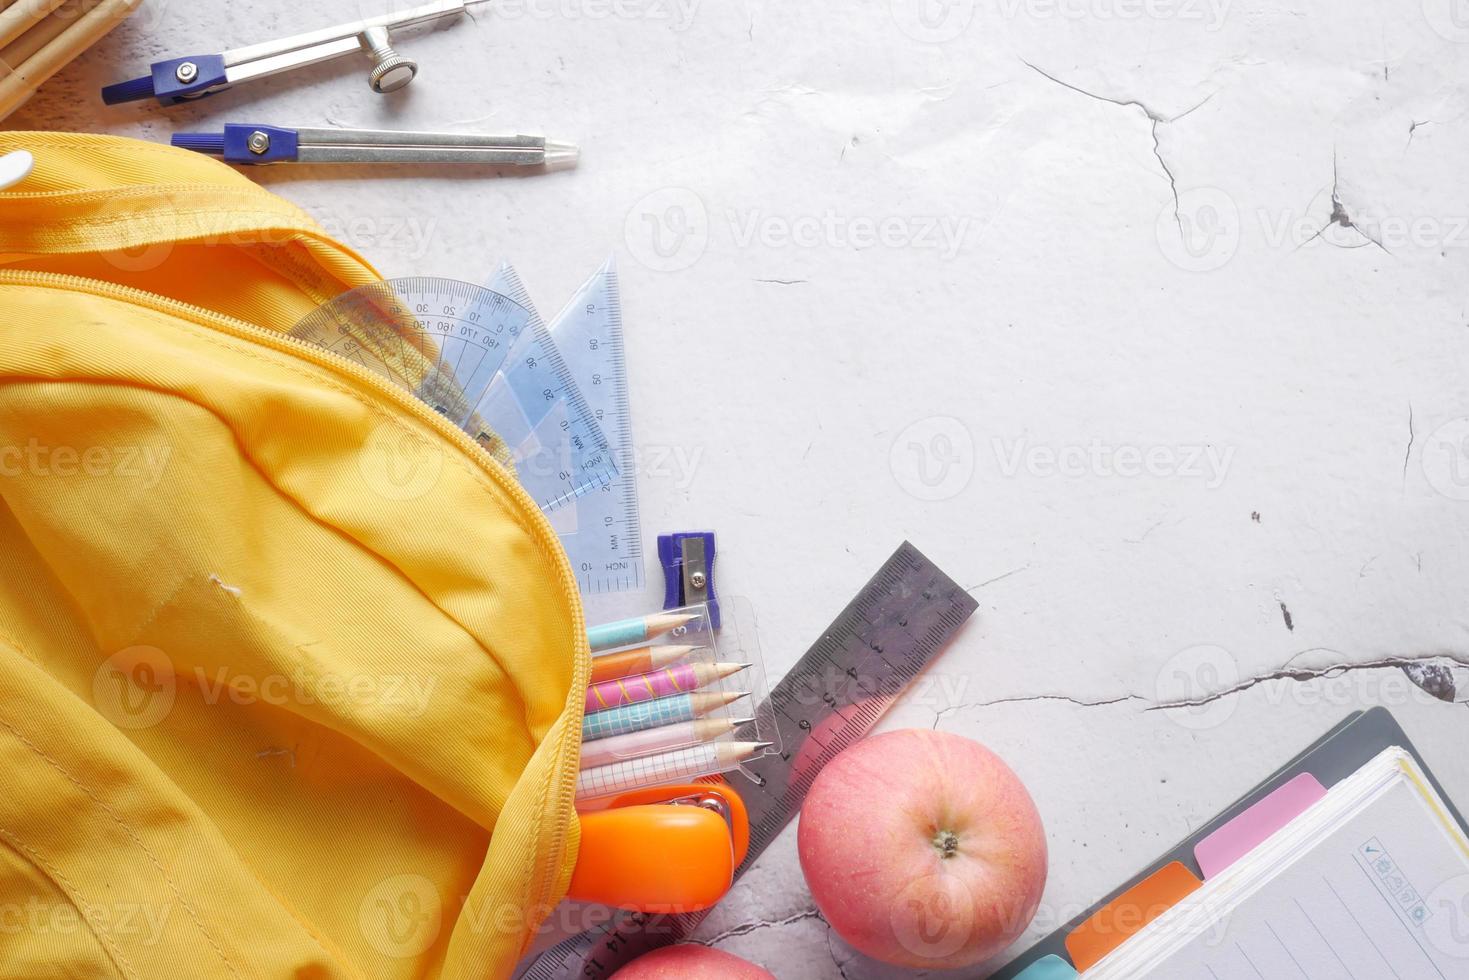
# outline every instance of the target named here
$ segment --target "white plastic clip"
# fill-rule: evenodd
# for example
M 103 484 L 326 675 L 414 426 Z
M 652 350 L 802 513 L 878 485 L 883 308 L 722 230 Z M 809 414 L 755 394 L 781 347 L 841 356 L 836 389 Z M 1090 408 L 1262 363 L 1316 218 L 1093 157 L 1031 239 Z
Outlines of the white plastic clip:
M 34 157 L 30 152 L 23 150 L 17 150 L 0 157 L 0 191 L 5 190 L 25 179 L 32 172 L 34 165 Z

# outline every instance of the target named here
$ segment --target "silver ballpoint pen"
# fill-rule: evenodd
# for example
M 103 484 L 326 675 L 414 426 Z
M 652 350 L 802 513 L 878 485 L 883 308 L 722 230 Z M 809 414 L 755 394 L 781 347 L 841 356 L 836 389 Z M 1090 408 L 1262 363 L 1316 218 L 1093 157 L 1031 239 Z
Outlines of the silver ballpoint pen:
M 575 145 L 538 136 L 502 136 L 458 133 L 326 128 L 296 128 L 249 124 L 226 124 L 222 133 L 175 133 L 170 141 L 175 146 L 217 156 L 230 163 L 251 165 L 287 162 L 314 163 L 385 163 L 474 164 L 485 166 L 539 166 L 558 168 L 575 165 L 579 152 Z

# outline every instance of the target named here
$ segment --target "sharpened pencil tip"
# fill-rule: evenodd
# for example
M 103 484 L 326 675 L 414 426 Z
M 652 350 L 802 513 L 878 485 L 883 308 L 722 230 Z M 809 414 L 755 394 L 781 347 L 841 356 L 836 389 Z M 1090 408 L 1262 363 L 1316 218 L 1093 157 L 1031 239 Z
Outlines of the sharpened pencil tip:
M 659 613 L 645 617 L 643 621 L 645 633 L 648 638 L 665 634 L 684 626 L 698 618 L 698 614 L 690 613 Z

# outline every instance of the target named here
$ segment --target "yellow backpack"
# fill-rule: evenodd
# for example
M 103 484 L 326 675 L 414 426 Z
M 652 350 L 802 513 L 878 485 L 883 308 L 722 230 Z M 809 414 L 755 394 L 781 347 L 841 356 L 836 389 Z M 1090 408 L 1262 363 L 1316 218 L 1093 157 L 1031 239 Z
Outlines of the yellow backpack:
M 0 553 L 0 973 L 12 977 L 243 978 L 506 977 L 542 919 L 566 890 L 578 844 L 573 800 L 588 657 L 577 585 L 551 528 L 511 475 L 442 417 L 372 373 L 291 339 L 284 331 L 323 300 L 377 276 L 357 254 L 326 237 L 302 211 L 201 155 L 132 140 L 54 133 L 3 133 L 0 150 L 30 149 L 36 171 L 0 198 Z

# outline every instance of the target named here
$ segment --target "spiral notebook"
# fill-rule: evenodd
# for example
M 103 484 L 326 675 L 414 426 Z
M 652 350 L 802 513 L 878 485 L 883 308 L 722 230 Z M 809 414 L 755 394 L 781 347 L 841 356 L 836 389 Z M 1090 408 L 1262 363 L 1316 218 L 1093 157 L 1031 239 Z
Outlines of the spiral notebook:
M 1402 732 L 1384 709 L 1354 716 L 1248 797 L 1106 902 L 1049 939 L 998 976 L 1020 980 L 1145 980 L 1452 980 L 1469 977 L 1469 833 Z

